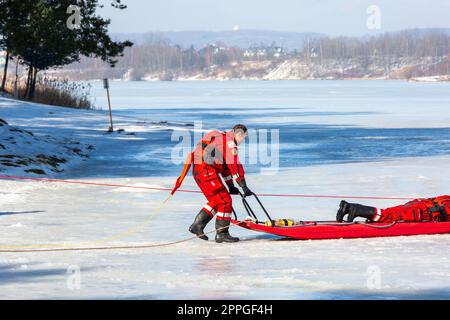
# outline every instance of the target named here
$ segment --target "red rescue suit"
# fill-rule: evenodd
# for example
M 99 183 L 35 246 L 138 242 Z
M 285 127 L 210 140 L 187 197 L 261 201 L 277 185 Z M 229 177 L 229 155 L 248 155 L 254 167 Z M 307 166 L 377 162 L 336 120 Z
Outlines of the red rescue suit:
M 424 199 L 417 199 L 409 202 L 403 205 L 398 206 L 385 209 L 376 209 L 375 215 L 373 221 L 379 222 L 408 221 L 450 221 L 450 196 L 445 195 L 434 198 Z
M 218 219 L 227 220 L 231 220 L 232 210 L 232 200 L 230 195 L 220 177 L 221 176 L 228 185 L 232 185 L 234 180 L 238 183 L 244 179 L 244 172 L 243 167 L 238 158 L 238 148 L 235 140 L 233 131 L 223 132 L 215 130 L 206 134 L 198 144 L 193 153 L 193 177 L 208 201 L 203 209 L 213 218 L 215 214 Z

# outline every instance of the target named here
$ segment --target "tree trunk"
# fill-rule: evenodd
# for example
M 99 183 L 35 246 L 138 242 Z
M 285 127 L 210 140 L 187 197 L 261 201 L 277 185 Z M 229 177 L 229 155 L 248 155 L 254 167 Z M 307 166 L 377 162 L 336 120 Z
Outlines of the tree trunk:
M 29 99 L 32 100 L 34 99 L 36 84 L 37 75 L 38 71 L 37 68 L 33 68 L 31 81 L 29 95 Z
M 26 99 L 28 98 L 30 87 L 30 83 L 32 71 L 32 67 L 33 68 L 30 64 L 27 77 L 26 86 L 25 92 L 23 97 Z
M 6 60 L 4 70 L 2 83 L 1 87 L 1 91 L 5 91 L 6 81 L 7 77 L 7 73 L 9 62 L 9 50 L 7 50 L 6 56 Z

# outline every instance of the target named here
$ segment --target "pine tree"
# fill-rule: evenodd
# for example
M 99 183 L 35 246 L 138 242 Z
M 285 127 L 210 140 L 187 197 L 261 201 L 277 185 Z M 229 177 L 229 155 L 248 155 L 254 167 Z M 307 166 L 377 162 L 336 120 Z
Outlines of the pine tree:
M 0 0 L 0 49 L 6 51 L 6 58 L 0 90 L 5 92 L 5 87 L 6 83 L 8 67 L 11 54 L 11 39 L 15 33 L 22 23 L 22 19 L 24 15 L 22 3 L 20 1 L 6 0 Z
M 108 34 L 108 27 L 111 21 L 96 15 L 96 10 L 102 6 L 96 0 L 7 0 L 2 2 L 6 9 L 17 14 L 16 20 L 10 19 L 4 22 L 4 28 L 0 27 L 0 31 L 3 36 L 8 35 L 8 52 L 20 58 L 29 69 L 27 82 L 26 97 L 33 100 L 37 76 L 39 71 L 62 66 L 80 60 L 81 56 L 99 57 L 114 67 L 117 62 L 117 57 L 122 55 L 125 48 L 133 45 L 130 41 L 120 42 L 114 42 Z M 66 10 L 71 4 L 79 7 L 81 15 L 80 27 L 72 30 L 66 26 L 69 15 Z M 121 10 L 127 8 L 118 0 L 113 0 L 112 5 Z M 8 34 L 7 30 L 14 30 Z

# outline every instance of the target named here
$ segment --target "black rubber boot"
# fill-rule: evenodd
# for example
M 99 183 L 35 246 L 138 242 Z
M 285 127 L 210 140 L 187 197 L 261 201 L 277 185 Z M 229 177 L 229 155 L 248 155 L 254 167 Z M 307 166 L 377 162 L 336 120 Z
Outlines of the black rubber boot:
M 229 233 L 229 229 L 230 223 L 231 221 L 222 220 L 216 219 L 216 230 L 217 232 L 215 240 L 218 243 L 226 242 L 229 243 L 238 242 L 240 238 L 234 237 L 232 237 Z
M 208 241 L 208 237 L 204 234 L 204 229 L 209 222 L 210 222 L 212 218 L 210 216 L 206 211 L 202 209 L 196 217 L 193 224 L 190 226 L 189 231 L 194 234 L 198 236 L 199 238 L 203 240 Z
M 343 222 L 344 220 L 344 216 L 348 214 L 349 213 L 348 208 L 349 203 L 343 200 L 340 203 L 339 208 L 337 212 L 336 219 L 337 222 Z
M 347 222 L 353 222 L 355 218 L 360 217 L 367 219 L 371 221 L 372 221 L 375 215 L 376 209 L 376 208 L 368 206 L 366 206 L 358 204 L 347 204 L 348 210 L 347 208 L 348 212 Z

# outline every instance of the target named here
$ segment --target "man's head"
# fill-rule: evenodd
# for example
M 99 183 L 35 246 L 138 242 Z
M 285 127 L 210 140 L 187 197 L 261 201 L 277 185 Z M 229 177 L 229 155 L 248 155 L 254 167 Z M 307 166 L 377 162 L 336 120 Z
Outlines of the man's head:
M 247 135 L 247 132 L 248 130 L 246 126 L 242 124 L 238 124 L 234 126 L 232 130 L 234 134 L 234 138 L 236 142 L 238 145 L 242 143 L 245 139 Z

